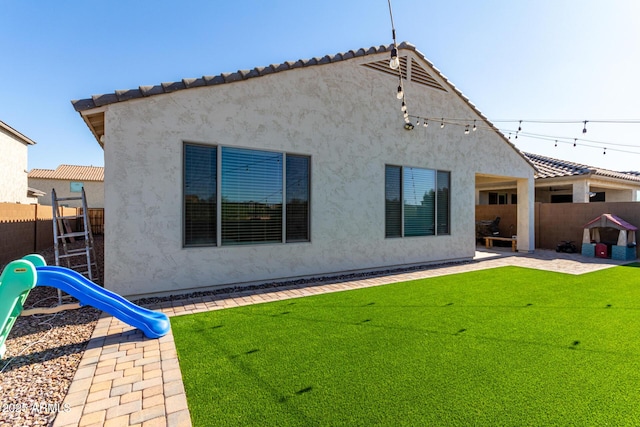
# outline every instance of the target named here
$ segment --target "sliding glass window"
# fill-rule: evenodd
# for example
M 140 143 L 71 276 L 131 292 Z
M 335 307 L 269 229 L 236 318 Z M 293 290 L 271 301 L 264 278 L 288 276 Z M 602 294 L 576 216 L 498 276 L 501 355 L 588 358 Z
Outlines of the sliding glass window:
M 385 169 L 385 237 L 402 237 L 440 235 L 449 234 L 450 208 L 449 186 L 450 176 L 449 172 L 410 167 L 404 167 L 387 165 Z

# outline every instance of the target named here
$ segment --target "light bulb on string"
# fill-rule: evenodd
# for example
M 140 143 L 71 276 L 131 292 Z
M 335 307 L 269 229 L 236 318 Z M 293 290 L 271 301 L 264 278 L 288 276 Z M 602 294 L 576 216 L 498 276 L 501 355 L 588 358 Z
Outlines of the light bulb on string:
M 444 119 L 442 119 L 440 127 L 442 130 L 445 126 L 444 121 Z
M 407 111 L 405 110 L 403 114 L 403 116 L 405 119 L 406 120 L 408 119 L 409 115 Z
M 395 70 L 399 68 L 400 66 L 400 59 L 399 61 L 397 50 L 395 46 L 391 51 L 391 57 L 390 62 L 389 64 L 391 69 Z
M 574 138 L 573 148 L 574 147 L 578 146 L 577 145 L 577 138 Z
M 475 119 L 474 122 L 472 130 L 473 131 L 475 132 L 477 130 L 476 121 Z
M 401 85 L 398 86 L 397 95 L 397 99 L 403 99 L 404 95 L 403 90 Z
M 425 117 L 423 125 L 426 129 L 429 125 L 428 122 L 428 121 Z
M 588 121 L 586 119 L 584 122 L 584 126 L 582 132 L 584 134 L 588 133 L 587 132 L 586 125 Z
M 556 139 L 555 141 L 555 145 L 553 146 L 557 147 L 558 145 L 557 146 L 558 141 Z
M 466 125 L 465 129 L 464 134 L 467 135 L 470 133 L 469 126 L 470 125 Z
M 522 129 L 521 127 L 522 121 L 523 120 L 520 120 L 519 123 L 518 131 L 519 133 Z
M 401 111 L 403 112 L 407 111 L 407 107 L 405 101 L 402 102 Z
M 603 153 L 603 155 L 606 155 L 606 148 L 605 146 Z

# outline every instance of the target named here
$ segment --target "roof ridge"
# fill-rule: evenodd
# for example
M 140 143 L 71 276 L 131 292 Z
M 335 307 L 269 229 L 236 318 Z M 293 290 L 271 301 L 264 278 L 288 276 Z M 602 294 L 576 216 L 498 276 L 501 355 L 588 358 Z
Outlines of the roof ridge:
M 89 98 L 70 101 L 75 110 L 80 112 L 110 104 L 162 94 L 191 88 L 229 83 L 303 67 L 328 64 L 354 58 L 391 51 L 393 44 L 388 44 L 347 51 L 321 57 L 313 57 L 308 59 L 288 60 L 278 64 L 272 64 L 265 66 L 258 66 L 251 69 L 244 69 L 233 72 L 223 72 L 213 76 L 205 75 L 195 78 L 184 78 L 179 81 L 171 82 L 164 82 L 154 85 L 142 85 L 132 89 L 120 89 L 110 93 L 93 95 Z M 404 49 L 411 50 L 417 53 L 444 79 L 451 84 L 424 56 L 411 42 L 403 41 L 398 45 L 398 49 Z

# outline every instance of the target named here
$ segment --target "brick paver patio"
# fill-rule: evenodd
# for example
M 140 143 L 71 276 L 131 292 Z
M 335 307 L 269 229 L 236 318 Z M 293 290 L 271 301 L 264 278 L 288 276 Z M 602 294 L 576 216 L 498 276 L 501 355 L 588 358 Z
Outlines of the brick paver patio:
M 148 339 L 139 331 L 110 316 L 103 316 L 98 322 L 64 401 L 65 407 L 70 407 L 69 411 L 59 413 L 53 427 L 80 426 L 192 426 L 172 332 L 159 339 Z M 248 291 L 162 303 L 148 308 L 162 311 L 169 316 L 175 316 L 265 302 L 354 289 L 424 278 L 511 265 L 575 274 L 581 274 L 626 263 L 608 259 L 586 258 L 579 255 L 558 254 L 552 251 L 539 250 L 534 254 L 524 254 L 485 250 L 477 252 L 473 262 L 433 267 L 411 272 L 372 277 L 349 281 L 339 281 L 317 285 L 290 285 L 277 288 Z

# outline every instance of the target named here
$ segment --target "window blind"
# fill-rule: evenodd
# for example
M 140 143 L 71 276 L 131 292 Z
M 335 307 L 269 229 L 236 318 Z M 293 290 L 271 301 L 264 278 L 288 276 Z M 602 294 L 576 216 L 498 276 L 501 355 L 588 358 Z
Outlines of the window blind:
M 438 171 L 437 174 L 437 185 L 438 189 L 436 205 L 437 207 L 437 234 L 440 235 L 450 234 L 449 223 L 450 225 L 450 172 Z
M 404 167 L 403 171 L 404 227 L 404 236 L 423 236 L 435 234 L 435 182 L 436 176 L 435 171 L 431 170 L 408 167 Z
M 221 215 L 222 245 L 234 245 L 254 243 L 261 243 L 282 242 L 283 164 L 283 153 L 278 153 L 228 147 L 222 147 L 221 187 L 222 209 Z
M 286 154 L 286 242 L 310 241 L 309 226 L 310 179 L 310 158 L 307 156 L 294 155 Z
M 385 237 L 402 237 L 402 213 L 401 196 L 402 192 L 401 183 L 401 167 L 397 166 L 391 166 L 387 165 L 385 169 Z
M 217 193 L 216 170 L 217 164 L 216 147 L 191 145 L 186 145 L 184 153 L 184 186 L 183 190 L 184 198 L 184 246 L 191 246 L 216 244 L 216 201 Z

